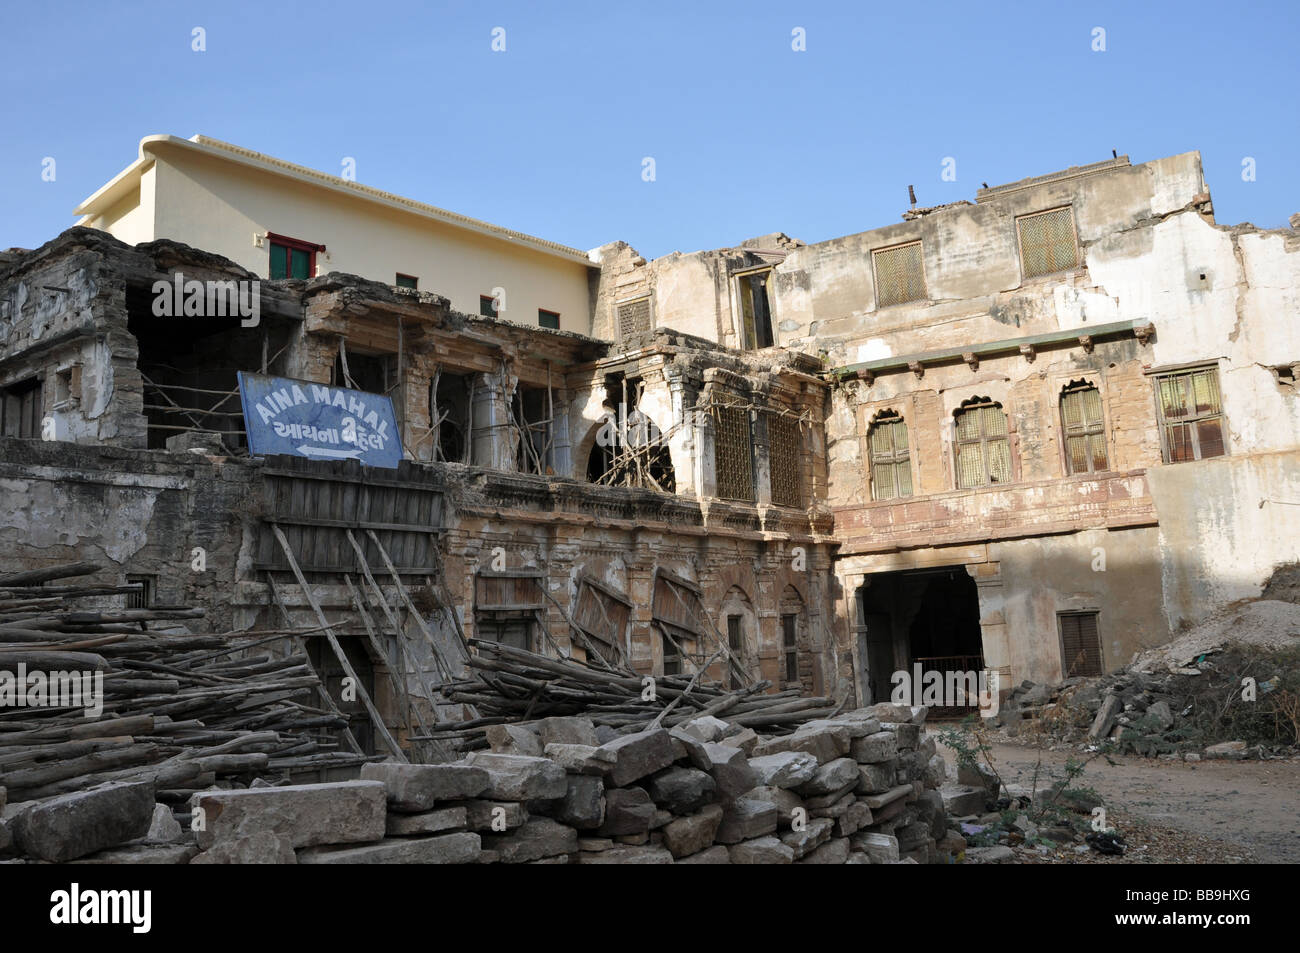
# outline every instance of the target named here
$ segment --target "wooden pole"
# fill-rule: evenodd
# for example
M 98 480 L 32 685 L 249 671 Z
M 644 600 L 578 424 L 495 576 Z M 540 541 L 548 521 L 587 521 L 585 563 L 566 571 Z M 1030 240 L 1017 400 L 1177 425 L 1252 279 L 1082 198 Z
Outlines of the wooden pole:
M 325 636 L 345 673 L 352 679 L 358 695 L 374 723 L 374 727 L 396 758 L 403 763 L 409 763 L 408 758 L 392 736 L 362 683 L 333 632 L 326 628 Z M 324 612 L 312 593 L 283 532 L 276 523 L 269 523 L 272 531 L 285 554 L 296 579 L 322 626 L 329 624 Z

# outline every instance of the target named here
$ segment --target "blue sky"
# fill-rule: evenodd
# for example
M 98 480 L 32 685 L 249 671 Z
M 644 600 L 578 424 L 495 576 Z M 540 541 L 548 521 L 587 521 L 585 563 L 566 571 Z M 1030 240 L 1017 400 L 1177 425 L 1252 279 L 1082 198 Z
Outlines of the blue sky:
M 897 222 L 912 183 L 923 206 L 972 197 L 982 181 L 996 184 L 1127 153 L 1138 162 L 1195 149 L 1202 152 L 1219 222 L 1279 226 L 1300 209 L 1300 108 L 1297 104 L 1300 2 L 1142 2 L 1069 4 L 679 3 L 127 3 L 100 1 L 8 5 L 3 30 L 0 173 L 0 247 L 39 245 L 72 223 L 74 206 L 136 157 L 138 141 L 149 133 L 206 134 L 335 174 L 350 156 L 363 183 L 583 249 L 621 238 L 648 256 L 728 245 L 776 230 L 812 242 Z M 206 52 L 191 50 L 194 27 L 206 30 Z M 946 156 L 955 159 L 956 181 L 940 178 Z M 505 29 L 505 52 L 491 50 L 495 27 Z M 56 159 L 54 182 L 40 177 L 46 156 Z M 643 158 L 655 159 L 655 181 L 642 180 Z M 1241 178 L 1245 157 L 1255 159 L 1255 181 Z M 791 49 L 794 29 L 804 30 L 806 50 Z M 1093 51 L 1096 27 L 1105 29 L 1105 52 Z

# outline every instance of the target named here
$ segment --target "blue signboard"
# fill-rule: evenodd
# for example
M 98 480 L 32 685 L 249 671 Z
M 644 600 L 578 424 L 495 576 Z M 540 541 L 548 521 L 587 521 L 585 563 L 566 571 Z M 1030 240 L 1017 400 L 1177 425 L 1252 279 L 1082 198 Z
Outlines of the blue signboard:
M 238 379 L 250 455 L 290 454 L 320 460 L 355 459 L 368 466 L 396 469 L 403 455 L 391 400 L 386 396 L 304 381 L 239 372 Z

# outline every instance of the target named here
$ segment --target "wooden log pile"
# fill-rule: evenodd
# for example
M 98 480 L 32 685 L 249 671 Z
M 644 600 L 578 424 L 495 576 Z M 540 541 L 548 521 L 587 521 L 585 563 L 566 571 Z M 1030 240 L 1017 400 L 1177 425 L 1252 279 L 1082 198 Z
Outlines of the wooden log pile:
M 661 676 L 654 679 L 652 692 L 643 677 L 627 670 L 594 667 L 574 659 L 552 658 L 495 642 L 470 640 L 477 653 L 467 660 L 474 676 L 447 684 L 442 690 L 449 701 L 473 704 L 481 716 L 475 720 L 438 725 L 429 737 L 449 742 L 460 753 L 488 747 L 487 728 L 501 724 L 526 725 L 547 717 L 581 715 L 618 733 L 632 733 L 658 727 L 671 727 L 707 715 L 726 718 L 729 723 L 779 735 L 811 720 L 832 716 L 840 711 L 844 703 L 825 696 L 805 696 L 796 690 L 765 694 L 771 683 L 765 680 L 735 691 L 703 683 L 699 677 Z M 702 668 L 706 672 L 717 656 Z
M 296 633 L 289 630 L 189 634 L 183 624 L 202 617 L 202 609 L 182 607 L 85 609 L 84 599 L 129 593 L 130 587 L 46 583 L 94 573 L 99 566 L 81 563 L 0 577 L 0 690 L 7 686 L 11 695 L 0 703 L 0 783 L 11 803 L 72 793 L 106 781 L 153 780 L 159 801 L 177 804 L 218 781 L 284 777 L 289 772 L 360 764 L 370 758 L 338 750 L 327 733 L 345 724 L 341 716 L 311 704 L 319 682 L 304 654 L 257 654 L 247 651 Z M 32 704 L 32 673 L 88 673 L 102 685 L 102 692 L 75 707 Z M 101 713 L 88 718 L 87 709 L 103 703 Z M 25 704 L 16 704 L 13 692 L 25 692 Z

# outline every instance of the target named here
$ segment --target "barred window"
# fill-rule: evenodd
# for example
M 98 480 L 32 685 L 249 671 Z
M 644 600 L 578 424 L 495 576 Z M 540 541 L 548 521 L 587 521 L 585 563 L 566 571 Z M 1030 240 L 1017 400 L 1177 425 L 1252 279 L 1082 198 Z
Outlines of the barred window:
M 1164 462 L 1168 463 L 1189 461 L 1221 456 L 1226 453 L 1225 426 L 1217 368 L 1209 367 L 1158 376 L 1155 381 L 1158 413 Z
M 1072 382 L 1062 391 L 1060 403 L 1065 445 L 1067 473 L 1074 474 L 1104 471 L 1108 469 L 1108 459 L 1100 393 L 1095 386 L 1085 381 Z
M 975 398 L 964 403 L 956 413 L 956 471 L 958 488 L 970 488 L 1010 482 L 1012 469 L 1006 416 L 1001 406 L 984 398 Z
M 1078 265 L 1078 254 L 1072 208 L 1067 206 L 1059 209 L 1018 217 L 1017 224 L 1019 235 L 1023 278 L 1030 278 L 1074 268 Z
M 750 502 L 754 500 L 752 465 L 752 445 L 749 414 L 745 408 L 719 406 L 714 409 L 715 417 L 714 466 L 718 498 Z
M 771 496 L 773 504 L 795 507 L 802 507 L 802 462 L 800 425 L 797 420 L 781 416 L 771 416 L 768 423 L 769 435 L 769 469 L 771 481 Z
M 1061 638 L 1063 662 L 1063 674 L 1065 678 L 1080 676 L 1098 676 L 1103 674 L 1097 612 L 1070 612 L 1058 614 Z
M 877 416 L 869 431 L 871 478 L 873 499 L 882 500 L 911 496 L 913 492 L 907 427 L 902 417 L 893 411 L 885 411 Z
M 902 303 L 926 299 L 926 293 L 921 241 L 890 248 L 873 251 L 872 256 L 875 277 L 877 308 Z
M 617 304 L 616 316 L 620 340 L 625 340 L 648 332 L 651 328 L 650 297 L 645 297 Z

